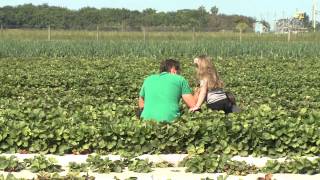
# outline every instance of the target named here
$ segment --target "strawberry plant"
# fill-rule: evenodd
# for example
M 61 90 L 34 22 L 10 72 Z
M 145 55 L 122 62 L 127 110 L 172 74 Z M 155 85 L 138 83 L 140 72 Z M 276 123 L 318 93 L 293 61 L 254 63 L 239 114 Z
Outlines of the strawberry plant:
M 320 158 L 317 158 L 313 160 L 310 160 L 306 158 L 293 157 L 295 158 L 291 158 L 287 159 L 283 162 L 279 162 L 275 160 L 269 160 L 265 166 L 262 170 L 265 172 L 272 173 L 284 173 L 303 174 L 319 174 L 320 172 Z
M 87 163 L 82 163 L 70 162 L 69 165 L 69 170 L 73 172 L 87 172 L 89 168 Z
M 174 167 L 174 164 L 171 163 L 166 161 L 160 161 L 162 162 L 155 163 L 154 162 L 152 167 L 155 168 L 163 168 Z
M 29 159 L 24 159 L 24 163 L 25 162 L 27 167 L 33 172 L 38 172 L 42 171 L 43 172 L 50 172 L 48 173 L 57 172 L 63 171 L 61 167 L 61 165 L 56 164 L 57 162 L 57 160 L 51 157 L 47 158 L 43 155 L 38 155 L 33 158 Z
M 82 180 L 93 180 L 96 178 L 93 176 L 89 176 L 88 173 L 85 175 L 81 176 L 79 172 L 70 172 L 64 176 L 60 175 L 57 173 L 53 173 L 51 174 L 47 172 L 42 172 L 44 171 L 37 173 L 37 180 L 52 180 L 50 179 L 67 180 L 73 179 Z
M 17 178 L 12 174 L 9 173 L 7 176 L 4 176 L 2 173 L 0 176 L 0 180 L 28 180 L 24 178 Z
M 179 163 L 179 166 L 186 167 L 186 172 L 201 173 L 225 173 L 235 175 L 239 175 L 244 176 L 251 173 L 253 174 L 259 172 L 259 170 L 256 166 L 252 165 L 248 165 L 247 163 L 238 161 L 232 161 L 229 157 L 222 155 L 218 155 L 207 153 L 203 153 L 205 154 L 191 155 L 187 156 L 184 160 Z
M 122 172 L 125 167 L 124 163 L 120 160 L 112 161 L 108 158 L 106 158 L 102 159 L 99 155 L 89 155 L 89 157 L 87 159 L 88 165 L 89 163 L 90 168 L 93 172 L 104 173 L 116 172 L 118 173 Z
M 89 154 L 89 153 L 130 155 L 149 154 L 191 153 L 210 152 L 217 154 L 248 156 L 248 155 L 278 157 L 309 155 L 316 156 L 320 154 L 320 134 L 319 129 L 320 123 L 319 82 L 319 74 L 320 62 L 318 57 L 295 54 L 296 51 L 287 51 L 292 45 L 281 48 L 265 47 L 267 52 L 272 48 L 274 57 L 256 57 L 254 49 L 244 56 L 239 56 L 251 45 L 245 43 L 240 51 L 237 43 L 231 47 L 235 52 L 227 50 L 212 42 L 200 43 L 201 50 L 196 47 L 187 47 L 191 54 L 185 54 L 189 57 L 178 56 L 182 67 L 182 75 L 187 78 L 193 88 L 196 84 L 191 57 L 200 52 L 205 53 L 206 45 L 220 48 L 220 51 L 211 49 L 215 64 L 226 85 L 226 89 L 234 93 L 242 112 L 226 116 L 222 113 L 210 110 L 204 105 L 201 113 L 189 113 L 187 108 L 182 104 L 182 116 L 170 124 L 139 120 L 134 116 L 138 94 L 145 77 L 158 71 L 159 61 L 164 58 L 146 56 L 138 50 L 146 48 L 134 43 L 129 43 L 118 48 L 125 52 L 131 45 L 135 45 L 130 54 L 135 56 L 122 56 L 100 49 L 97 56 L 82 54 L 73 54 L 75 50 L 72 42 L 61 43 L 72 49 L 69 58 L 58 58 L 34 57 L 26 52 L 22 59 L 2 58 L 0 62 L 0 153 L 10 153 L 79 154 Z M 187 43 L 169 44 L 167 52 L 174 47 L 171 54 L 184 54 Z M 55 49 L 58 42 L 48 45 L 37 42 L 33 44 L 35 48 L 40 44 L 58 57 L 60 48 Z M 168 45 L 167 43 L 152 43 L 153 47 Z M 0 46 L 8 50 L 4 53 L 12 52 L 11 48 Z M 144 53 L 155 52 L 151 49 L 146 49 Z M 99 43 L 92 46 L 101 48 Z M 225 55 L 218 57 L 218 52 Z M 299 47 L 304 45 L 291 44 Z M 64 56 L 69 57 L 65 51 Z M 86 44 L 82 44 L 85 50 Z
M 24 163 L 19 161 L 15 156 L 11 156 L 8 158 L 4 156 L 0 156 L 0 170 L 8 172 L 17 172 L 22 170 L 25 169 L 25 165 Z
M 221 180 L 225 180 L 229 177 L 227 176 L 219 175 L 216 180 Z M 207 177 L 205 178 L 201 178 L 201 180 L 215 180 L 214 178 Z
M 152 162 L 148 162 L 150 161 L 148 159 L 144 160 L 139 159 L 135 159 L 133 160 L 132 160 L 128 166 L 128 168 L 131 172 L 132 171 L 140 173 L 145 173 L 152 172 L 151 166 L 152 168 Z

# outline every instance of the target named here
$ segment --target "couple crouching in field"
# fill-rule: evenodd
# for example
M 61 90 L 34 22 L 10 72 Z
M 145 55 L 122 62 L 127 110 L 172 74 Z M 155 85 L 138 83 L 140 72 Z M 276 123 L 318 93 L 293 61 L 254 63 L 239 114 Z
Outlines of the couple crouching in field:
M 179 74 L 180 70 L 180 62 L 170 59 L 161 62 L 160 69 L 160 74 L 152 75 L 145 79 L 139 94 L 139 106 L 141 114 L 141 118 L 145 120 L 155 120 L 159 122 L 171 122 L 180 116 L 180 111 L 179 104 L 181 97 L 191 112 L 200 110 L 201 104 L 206 100 L 207 107 L 213 110 L 222 110 L 227 114 L 238 110 L 235 103 L 234 97 L 229 93 L 225 93 L 223 90 L 223 83 L 219 77 L 215 67 L 211 62 L 211 58 L 202 55 L 194 59 L 194 64 L 197 70 L 197 77 L 200 85 L 195 90 L 193 94 L 186 79 Z

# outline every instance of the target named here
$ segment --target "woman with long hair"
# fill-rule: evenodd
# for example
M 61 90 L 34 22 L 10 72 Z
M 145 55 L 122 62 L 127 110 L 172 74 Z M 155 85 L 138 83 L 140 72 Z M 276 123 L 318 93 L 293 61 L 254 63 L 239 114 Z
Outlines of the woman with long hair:
M 207 107 L 213 110 L 223 110 L 227 114 L 232 112 L 233 105 L 235 107 L 235 102 L 231 100 L 223 90 L 224 84 L 222 80 L 221 80 L 215 67 L 211 62 L 212 61 L 210 57 L 202 55 L 194 59 L 194 63 L 196 67 L 196 74 L 200 84 L 200 87 L 196 88 L 194 96 L 196 101 L 196 106 L 190 109 L 190 111 L 194 111 L 199 110 L 203 102 L 206 101 Z

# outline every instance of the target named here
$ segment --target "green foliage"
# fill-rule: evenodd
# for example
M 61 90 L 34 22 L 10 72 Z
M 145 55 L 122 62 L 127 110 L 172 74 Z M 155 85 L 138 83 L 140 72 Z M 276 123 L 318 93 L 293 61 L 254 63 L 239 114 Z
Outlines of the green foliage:
M 316 158 L 312 160 L 298 156 L 286 159 L 283 163 L 276 160 L 269 160 L 264 167 L 258 168 L 253 165 L 249 165 L 245 162 L 241 161 L 233 161 L 228 156 L 209 153 L 201 153 L 197 154 L 189 155 L 180 162 L 179 163 L 179 167 L 186 167 L 186 172 L 199 173 L 225 173 L 229 175 L 246 176 L 247 174 L 268 173 L 282 173 L 305 174 L 309 174 L 311 175 L 320 173 L 319 165 L 320 163 L 320 158 Z M 59 165 L 53 164 L 54 160 L 52 158 L 48 160 L 44 157 L 40 156 L 36 156 L 32 159 L 25 159 L 25 162 L 32 172 L 38 172 L 37 176 L 40 179 L 60 178 L 65 179 L 76 178 L 94 178 L 88 174 L 89 169 L 94 172 L 101 173 L 110 173 L 112 172 L 121 173 L 127 166 L 129 171 L 132 171 L 140 173 L 148 173 L 152 171 L 152 168 L 164 168 L 173 167 L 174 165 L 165 161 L 158 163 L 149 162 L 148 159 L 144 160 L 135 158 L 131 160 L 125 159 L 112 161 L 107 158 L 102 158 L 98 155 L 90 155 L 87 159 L 87 163 L 78 164 L 73 162 L 69 164 L 69 168 L 70 172 L 65 176 L 61 176 L 57 173 L 63 171 Z M 79 177 L 80 172 L 88 172 L 85 176 Z M 11 160 L 9 159 L 3 160 L 1 156 L 1 161 L 5 163 Z M 15 178 L 12 175 L 8 175 L 8 179 Z M 7 178 L 3 176 L 0 176 L 0 180 Z M 222 176 L 217 179 L 223 179 L 227 177 Z M 17 159 L 13 155 L 10 159 Z M 41 167 L 38 166 L 39 163 Z
M 0 170 L 8 172 L 17 172 L 22 170 L 25 169 L 25 164 L 23 162 L 19 162 L 19 161 L 15 156 L 11 156 L 8 158 L 4 156 L 0 156 Z
M 234 15 L 217 15 L 218 11 L 218 7 L 213 7 L 211 10 L 211 14 L 203 7 L 199 7 L 199 9 L 189 9 L 179 10 L 175 12 L 156 12 L 156 10 L 149 8 L 143 10 L 142 12 L 134 10 L 111 8 L 106 8 L 98 9 L 90 7 L 85 7 L 79 10 L 72 10 L 61 7 L 49 6 L 46 4 L 36 6 L 31 4 L 22 5 L 13 7 L 10 6 L 0 7 L 1 16 L 0 23 L 9 28 L 21 27 L 34 28 L 45 28 L 50 24 L 52 28 L 61 29 L 95 29 L 97 25 L 103 26 L 107 24 L 106 30 L 122 30 L 125 28 L 131 30 L 140 30 L 140 26 L 181 26 L 182 30 L 195 26 L 206 27 L 211 25 L 207 18 L 214 16 L 220 16 L 220 24 L 217 28 L 217 30 L 232 30 L 235 21 L 242 20 L 249 22 L 251 25 L 254 21 L 254 19 L 250 17 Z
M 133 160 L 132 160 L 128 166 L 128 168 L 131 172 L 132 171 L 140 173 L 145 173 L 152 172 L 151 166 L 152 168 L 152 162 L 148 162 L 150 161 L 148 159 L 144 160 L 139 159 L 135 159 Z
M 10 173 L 6 176 L 5 177 L 2 173 L 0 176 L 0 180 L 27 180 L 23 178 L 17 178 L 12 174 Z
M 51 179 L 56 180 L 68 180 L 72 179 L 81 180 L 93 180 L 96 178 L 93 176 L 89 176 L 88 173 L 85 175 L 81 176 L 79 172 L 69 172 L 67 175 L 63 176 L 62 176 L 57 173 L 56 172 L 51 174 L 52 173 L 44 172 L 42 171 L 37 174 L 37 179 L 42 180 L 47 180 Z
M 236 29 L 240 31 L 241 32 L 245 31 L 249 26 L 245 23 L 243 22 L 241 22 L 237 24 Z
M 87 172 L 89 168 L 88 166 L 90 166 L 86 163 L 79 163 L 81 164 L 74 162 L 70 162 L 69 165 L 69 170 L 72 172 Z
M 43 155 L 36 155 L 38 156 L 34 156 L 34 158 L 28 159 L 24 159 L 24 163 L 25 162 L 27 167 L 33 172 L 43 172 L 48 173 L 64 171 L 61 169 L 61 165 L 56 164 L 57 162 L 57 160 L 51 157 L 47 158 Z
M 227 176 L 219 175 L 216 180 L 221 180 L 225 180 L 229 177 Z M 205 178 L 201 178 L 201 180 L 215 180 L 214 178 L 207 177 Z
M 17 34 L 13 34 L 12 38 L 0 40 L 0 58 L 17 58 L 22 59 L 29 58 L 48 58 L 97 59 L 103 58 L 108 59 L 110 58 L 115 59 L 136 59 L 136 57 L 153 59 L 155 57 L 162 59 L 169 57 L 183 58 L 191 58 L 198 54 L 207 54 L 216 57 L 228 58 L 233 57 L 236 59 L 250 59 L 250 60 L 263 58 L 272 59 L 274 62 L 282 59 L 288 59 L 311 58 L 306 61 L 314 61 L 313 57 L 320 57 L 320 53 L 318 50 L 320 46 L 318 42 L 320 39 L 320 35 L 306 35 L 302 40 L 306 38 L 311 40 L 306 41 L 287 43 L 284 36 L 265 38 L 263 42 L 252 35 L 244 36 L 242 43 L 234 41 L 239 35 L 231 34 L 226 37 L 210 39 L 210 35 L 199 36 L 199 41 L 190 41 L 193 35 L 189 34 L 183 35 L 177 34 L 177 37 L 168 34 L 163 35 L 155 34 L 153 39 L 146 42 L 142 42 L 143 37 L 139 34 L 131 36 L 118 37 L 112 34 L 108 36 L 102 41 L 90 41 L 91 36 L 86 37 L 80 36 L 71 41 L 60 40 L 49 42 L 45 41 L 41 41 L 41 37 L 29 40 L 14 40 Z M 33 34 L 41 34 L 41 32 L 26 33 L 27 38 L 33 37 Z M 88 40 L 80 40 L 85 37 Z M 211 36 L 220 36 L 214 34 Z
M 199 173 L 206 173 L 204 172 L 212 173 L 219 172 L 219 170 L 223 168 L 224 165 L 226 160 L 227 160 L 226 157 L 212 154 L 205 154 L 201 155 L 197 155 L 189 157 L 186 157 L 186 160 L 181 162 L 179 166 L 185 166 L 186 168 L 186 172 Z
M 311 175 L 320 173 L 320 158 L 317 158 L 313 160 L 310 160 L 306 158 L 296 157 L 292 157 L 294 158 L 289 158 L 284 161 L 285 162 L 281 162 L 274 160 L 269 160 L 265 166 L 262 170 L 262 171 L 270 173 L 284 173 L 303 174 L 309 174 Z
M 155 163 L 154 162 L 152 167 L 157 168 L 161 168 L 174 167 L 174 164 L 171 163 L 166 161 L 160 161 L 162 162 Z
M 223 155 L 218 155 L 207 153 L 203 153 L 205 154 L 187 156 L 184 160 L 179 163 L 179 166 L 186 167 L 186 172 L 199 173 L 225 173 L 235 175 L 239 175 L 244 176 L 251 173 L 253 174 L 258 172 L 260 170 L 255 166 L 246 164 L 245 162 L 233 161 L 228 157 Z
M 103 159 L 98 155 L 89 155 L 87 159 L 87 161 L 90 167 L 93 172 L 103 173 L 107 173 L 114 172 L 120 173 L 124 170 L 125 166 L 125 164 L 120 160 L 113 161 L 108 158 Z
M 248 174 L 255 174 L 259 172 L 259 170 L 256 166 L 252 165 L 248 165 L 246 162 L 242 161 L 228 161 L 224 166 L 223 172 L 227 172 L 225 173 L 235 175 L 242 176 L 246 176 Z
M 319 58 L 304 58 L 300 59 L 276 57 L 272 59 L 249 56 L 248 57 L 226 58 L 217 57 L 214 62 L 228 89 L 234 93 L 242 112 L 238 114 L 231 114 L 226 117 L 223 113 L 209 110 L 203 105 L 202 113 L 189 113 L 186 107 L 182 104 L 182 116 L 170 124 L 142 121 L 135 118 L 135 111 L 138 94 L 144 78 L 148 75 L 158 71 L 159 59 L 155 58 L 127 57 L 111 57 L 107 59 L 66 58 L 62 59 L 0 59 L 0 80 L 1 84 L 0 93 L 0 152 L 5 153 L 9 152 L 13 153 L 22 151 L 30 153 L 51 153 L 55 154 L 95 152 L 101 154 L 111 153 L 129 156 L 138 154 L 171 153 L 192 153 L 209 152 L 220 154 L 248 156 L 247 155 L 281 157 L 295 155 L 319 155 L 320 135 L 319 131 L 320 121 L 319 85 L 318 81 L 320 64 Z M 191 58 L 181 58 L 182 73 L 189 81 L 191 86 L 195 86 L 194 73 Z

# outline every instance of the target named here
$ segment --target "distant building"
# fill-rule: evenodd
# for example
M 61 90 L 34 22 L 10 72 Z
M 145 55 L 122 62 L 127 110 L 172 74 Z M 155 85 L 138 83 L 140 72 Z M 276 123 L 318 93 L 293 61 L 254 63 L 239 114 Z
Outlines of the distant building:
M 254 22 L 254 31 L 257 33 L 264 33 L 268 31 L 267 27 L 260 22 L 256 22 L 255 24 Z
M 291 32 L 307 32 L 307 28 L 304 27 L 304 23 L 305 13 L 303 12 L 296 12 L 296 14 L 292 17 L 294 18 L 286 19 L 281 19 L 276 22 L 275 31 L 275 32 L 282 33 L 286 33 L 290 31 Z
M 289 29 L 291 25 L 291 23 L 289 19 L 281 19 L 277 21 L 276 24 L 275 28 L 275 32 L 284 33 L 289 32 Z

